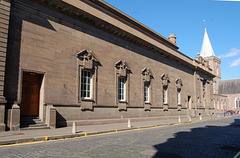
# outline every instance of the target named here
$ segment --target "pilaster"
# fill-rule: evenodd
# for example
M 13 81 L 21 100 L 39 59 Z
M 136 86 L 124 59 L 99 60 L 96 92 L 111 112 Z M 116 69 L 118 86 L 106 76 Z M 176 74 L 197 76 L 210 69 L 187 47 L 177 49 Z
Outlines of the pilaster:
M 11 5 L 10 0 L 1 0 L 0 3 L 0 131 L 5 131 L 5 125 L 4 121 L 5 117 L 5 105 L 6 101 L 4 95 L 4 84 L 5 74 L 6 56 L 7 50 L 8 32 L 9 25 L 10 11 Z

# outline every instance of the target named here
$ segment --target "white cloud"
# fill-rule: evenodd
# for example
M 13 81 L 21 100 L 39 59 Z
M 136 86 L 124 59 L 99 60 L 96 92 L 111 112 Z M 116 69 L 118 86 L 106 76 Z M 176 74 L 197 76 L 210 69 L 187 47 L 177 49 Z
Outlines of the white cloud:
M 239 54 L 240 54 L 240 49 L 234 48 L 232 48 L 230 52 L 228 54 L 224 55 L 220 55 L 219 58 L 226 58 L 236 56 Z
M 240 58 L 239 58 L 233 62 L 230 66 L 231 67 L 235 67 L 239 65 L 240 65 Z

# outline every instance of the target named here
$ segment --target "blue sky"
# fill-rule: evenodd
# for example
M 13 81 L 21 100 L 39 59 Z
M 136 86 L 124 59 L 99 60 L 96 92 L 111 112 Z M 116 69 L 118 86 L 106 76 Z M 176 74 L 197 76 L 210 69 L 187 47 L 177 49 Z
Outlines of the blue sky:
M 229 79 L 240 78 L 240 6 L 240 1 L 225 1 L 203 0 L 105 0 L 106 2 L 130 16 L 168 39 L 169 34 L 176 34 L 177 38 L 177 44 L 179 48 L 179 51 L 194 59 L 196 55 L 200 52 L 204 34 L 204 24 L 203 20 L 206 20 L 206 24 L 208 35 L 210 39 L 215 55 L 221 59 L 222 79 Z

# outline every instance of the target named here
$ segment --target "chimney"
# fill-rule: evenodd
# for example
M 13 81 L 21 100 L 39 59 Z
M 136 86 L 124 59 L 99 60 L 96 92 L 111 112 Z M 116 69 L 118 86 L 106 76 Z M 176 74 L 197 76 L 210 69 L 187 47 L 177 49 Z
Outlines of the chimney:
M 169 37 L 169 39 L 172 43 L 176 44 L 176 35 L 175 34 L 171 34 Z

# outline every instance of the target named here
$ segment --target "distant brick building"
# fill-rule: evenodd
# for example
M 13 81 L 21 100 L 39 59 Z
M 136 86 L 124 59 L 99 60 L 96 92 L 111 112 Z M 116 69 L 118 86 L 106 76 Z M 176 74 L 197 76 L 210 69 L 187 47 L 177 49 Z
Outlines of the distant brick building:
M 37 117 L 49 127 L 58 127 L 71 125 L 73 121 L 78 121 L 78 124 L 96 124 L 120 122 L 125 122 L 128 117 L 136 121 L 167 118 L 188 117 L 197 117 L 199 112 L 203 115 L 210 115 L 214 113 L 213 88 L 215 74 L 210 67 L 211 63 L 201 59 L 194 60 L 178 51 L 175 35 L 170 35 L 167 39 L 101 0 L 13 0 L 1 0 L 0 5 L 1 30 L 0 91 L 0 124 L 1 130 L 16 130 L 23 126 L 27 118 Z

